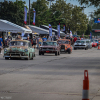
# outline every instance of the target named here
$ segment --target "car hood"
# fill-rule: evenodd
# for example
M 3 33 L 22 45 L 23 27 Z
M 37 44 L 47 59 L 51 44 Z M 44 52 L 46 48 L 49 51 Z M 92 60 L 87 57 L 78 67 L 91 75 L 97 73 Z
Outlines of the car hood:
M 70 44 L 59 44 L 60 46 L 63 45 L 68 46 Z
M 27 46 L 10 46 L 9 49 L 14 49 L 12 48 L 16 49 L 14 48 L 19 49 L 27 49 L 29 47 Z
M 86 45 L 86 43 L 74 43 L 74 45 Z
M 24 52 L 25 49 L 28 49 L 28 47 L 22 46 L 10 46 L 10 47 L 5 49 L 7 49 L 7 52 L 17 52 L 15 51 L 19 52 L 17 51 L 21 52 Z

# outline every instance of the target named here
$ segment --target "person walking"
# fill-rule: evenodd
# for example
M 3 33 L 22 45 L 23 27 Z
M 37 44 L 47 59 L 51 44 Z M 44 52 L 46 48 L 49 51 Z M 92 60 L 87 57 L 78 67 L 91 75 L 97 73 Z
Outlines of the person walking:
M 32 40 L 34 41 L 32 41 L 33 43 L 33 48 L 35 49 L 36 48 L 37 40 L 35 36 L 34 36 Z
M 3 44 L 3 40 L 1 35 L 0 37 L 0 54 L 2 54 Z
M 42 38 L 40 36 L 39 41 L 39 47 L 40 47 L 42 42 L 43 42 Z

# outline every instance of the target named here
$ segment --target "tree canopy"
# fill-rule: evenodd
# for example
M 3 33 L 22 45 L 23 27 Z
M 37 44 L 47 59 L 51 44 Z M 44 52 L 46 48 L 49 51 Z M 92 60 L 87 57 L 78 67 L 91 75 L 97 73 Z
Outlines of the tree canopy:
M 49 26 L 47 25 L 51 24 L 53 28 L 57 29 L 57 26 L 60 22 L 60 27 L 63 28 L 64 23 L 67 27 L 70 26 L 70 30 L 74 32 L 79 31 L 85 31 L 87 28 L 87 24 L 88 22 L 87 17 L 83 12 L 82 14 L 82 9 L 80 7 L 72 5 L 73 4 L 67 3 L 65 2 L 67 1 L 61 0 L 56 0 L 56 1 L 54 4 L 53 2 L 50 9 L 49 6 L 49 2 L 46 0 L 36 0 L 38 1 L 34 1 L 31 5 L 30 9 L 30 24 L 32 24 L 33 20 L 33 9 L 35 9 L 36 13 L 36 26 L 45 25 Z M 6 1 L 4 2 L 0 2 L 0 19 L 4 19 L 12 22 L 22 26 L 24 25 L 24 8 L 26 3 L 21 0 L 16 0 L 16 2 L 8 1 L 10 2 Z M 29 15 L 29 14 L 27 14 L 27 23 L 29 19 L 29 17 L 28 19 Z M 29 13 L 29 10 L 26 11 L 28 11 L 27 13 Z
M 93 6 L 97 8 L 97 11 L 96 9 L 95 14 L 100 14 L 100 1 L 98 0 L 78 0 L 81 5 L 85 4 L 85 5 L 89 6 Z
M 15 1 L 17 2 L 8 1 L 10 2 L 6 1 L 4 2 L 0 2 L 0 19 L 2 19 L 7 20 L 19 25 L 23 25 L 24 15 L 24 11 L 23 13 L 24 9 L 24 6 L 25 2 L 21 1 Z

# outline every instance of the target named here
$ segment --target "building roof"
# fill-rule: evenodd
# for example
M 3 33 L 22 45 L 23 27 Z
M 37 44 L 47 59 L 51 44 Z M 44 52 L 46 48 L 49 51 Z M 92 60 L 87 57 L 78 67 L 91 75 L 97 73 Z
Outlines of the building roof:
M 10 21 L 0 19 L 0 29 L 1 33 L 2 31 L 6 32 L 19 33 L 32 33 L 32 31 L 28 29 L 25 28 L 13 23 L 9 22 Z
M 49 30 L 46 30 L 42 28 L 36 26 L 30 25 L 27 26 L 31 29 L 31 30 L 40 34 L 49 34 Z

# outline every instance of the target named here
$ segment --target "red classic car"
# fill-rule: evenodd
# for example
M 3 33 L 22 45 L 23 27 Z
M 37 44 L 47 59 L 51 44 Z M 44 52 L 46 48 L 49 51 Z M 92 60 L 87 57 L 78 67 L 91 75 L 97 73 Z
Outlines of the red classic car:
M 56 43 L 58 42 L 56 41 L 46 41 L 42 43 L 42 46 L 40 46 L 39 51 L 39 55 L 42 55 L 40 54 L 44 55 L 44 53 L 53 53 L 57 56 L 58 55 L 60 55 L 60 45 Z
M 96 42 L 92 40 L 92 47 L 97 47 L 97 43 Z
M 66 52 L 64 53 L 68 52 L 69 55 L 72 51 L 71 43 L 70 39 L 58 39 L 57 41 L 60 46 L 61 46 L 60 51 L 62 52 Z

